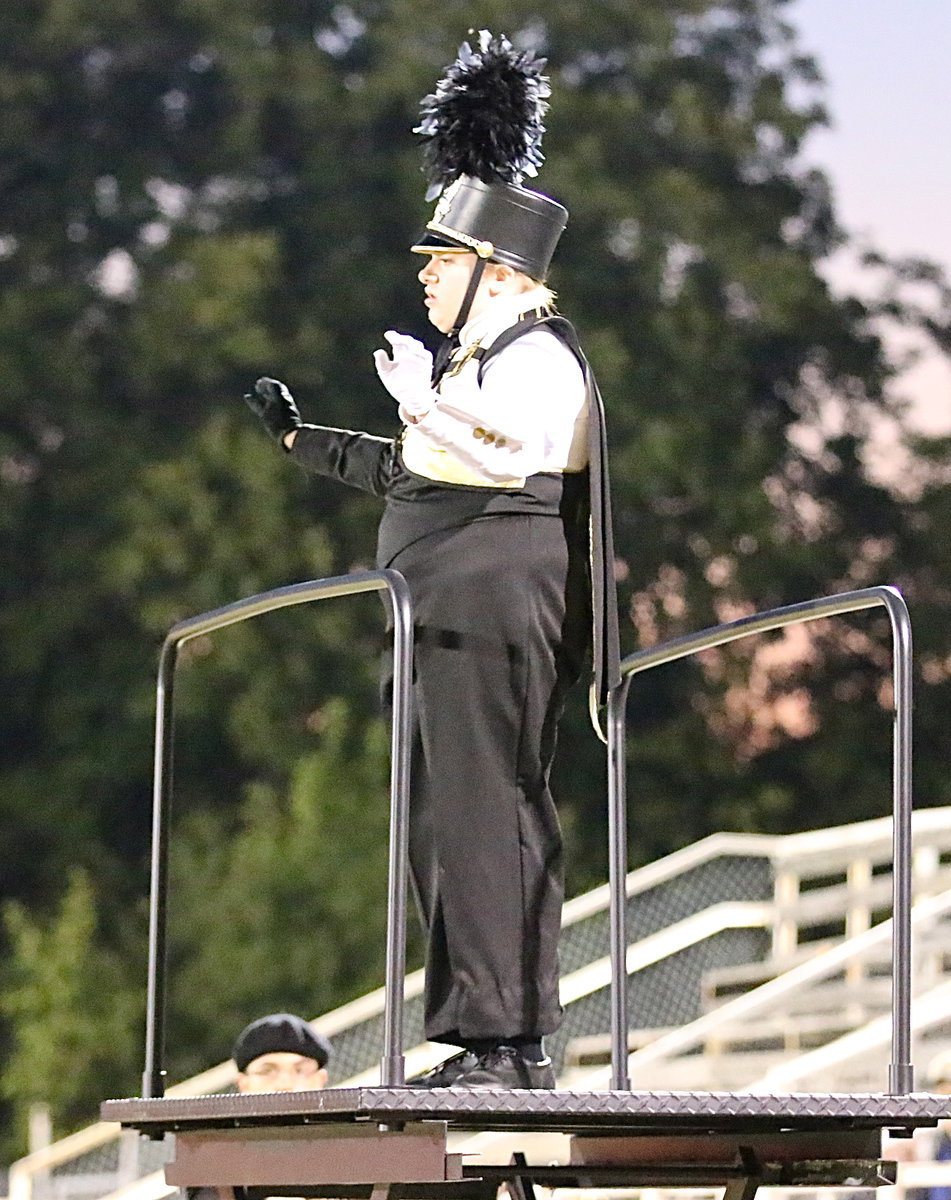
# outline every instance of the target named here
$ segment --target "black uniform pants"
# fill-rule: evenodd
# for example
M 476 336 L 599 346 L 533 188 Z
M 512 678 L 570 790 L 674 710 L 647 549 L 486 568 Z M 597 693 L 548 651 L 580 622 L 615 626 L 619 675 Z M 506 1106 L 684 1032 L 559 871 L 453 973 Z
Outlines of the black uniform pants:
M 481 518 L 460 527 L 429 534 L 396 555 L 388 564 L 405 575 L 413 598 L 416 633 L 414 684 L 415 722 L 410 830 L 410 869 L 427 936 L 425 1031 L 428 1039 L 459 1044 L 472 1039 L 540 1036 L 553 1031 L 560 1022 L 557 949 L 563 893 L 562 835 L 548 783 L 558 721 L 568 688 L 578 676 L 590 626 L 585 547 L 574 546 L 559 516 L 508 514 Z

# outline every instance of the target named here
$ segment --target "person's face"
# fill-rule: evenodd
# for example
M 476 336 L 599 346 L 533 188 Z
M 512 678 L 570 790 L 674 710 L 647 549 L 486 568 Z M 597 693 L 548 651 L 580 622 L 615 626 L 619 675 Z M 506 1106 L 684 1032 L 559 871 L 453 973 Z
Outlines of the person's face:
M 430 322 L 444 334 L 450 331 L 460 311 L 476 260 L 474 253 L 448 251 L 429 255 L 417 277 L 425 289 L 424 303 L 427 308 Z M 510 285 L 509 278 L 515 273 L 494 263 L 487 263 L 466 320 L 478 315 L 493 297 Z
M 288 1052 L 271 1052 L 259 1056 L 250 1062 L 245 1071 L 237 1074 L 237 1089 L 241 1093 L 262 1092 L 276 1092 L 323 1089 L 326 1085 L 328 1077 L 326 1069 L 321 1067 L 314 1059 Z

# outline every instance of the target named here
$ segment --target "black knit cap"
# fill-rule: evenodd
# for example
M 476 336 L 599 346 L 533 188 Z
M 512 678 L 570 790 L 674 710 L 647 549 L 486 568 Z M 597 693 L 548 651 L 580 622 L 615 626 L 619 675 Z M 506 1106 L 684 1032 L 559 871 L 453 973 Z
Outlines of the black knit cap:
M 242 1073 L 252 1061 L 261 1055 L 280 1052 L 293 1053 L 316 1060 L 320 1067 L 325 1067 L 330 1058 L 331 1048 L 329 1041 L 302 1018 L 289 1013 L 278 1013 L 259 1018 L 248 1025 L 237 1037 L 231 1055 Z

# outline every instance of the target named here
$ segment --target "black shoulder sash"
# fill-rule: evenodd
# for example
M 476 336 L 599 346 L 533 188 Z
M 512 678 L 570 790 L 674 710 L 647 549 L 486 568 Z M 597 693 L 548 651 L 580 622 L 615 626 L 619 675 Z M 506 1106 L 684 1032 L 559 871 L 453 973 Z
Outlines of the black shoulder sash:
M 620 683 L 619 622 L 614 565 L 615 561 L 604 405 L 594 375 L 581 348 L 578 336 L 572 324 L 565 317 L 536 309 L 504 331 L 486 349 L 475 353 L 479 360 L 478 380 L 480 384 L 489 361 L 519 338 L 536 329 L 547 328 L 574 353 L 583 372 L 588 400 L 591 531 L 589 549 L 591 572 L 593 620 L 593 658 L 595 689 L 599 706 L 606 703 L 608 692 Z

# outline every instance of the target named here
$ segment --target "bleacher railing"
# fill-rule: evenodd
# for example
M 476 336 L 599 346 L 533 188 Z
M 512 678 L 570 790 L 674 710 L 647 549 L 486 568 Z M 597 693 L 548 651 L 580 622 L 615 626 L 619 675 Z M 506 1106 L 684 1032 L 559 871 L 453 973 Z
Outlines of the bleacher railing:
M 764 933 L 791 926 L 804 940 L 793 962 L 812 960 L 819 946 L 813 938 L 814 925 L 845 924 L 846 914 L 864 907 L 870 919 L 881 907 L 879 885 L 890 885 L 891 818 L 878 818 L 853 824 L 783 835 L 717 833 L 631 872 L 626 885 L 629 905 L 659 887 L 681 892 L 683 879 L 702 865 L 725 857 L 741 864 L 765 858 L 773 864 L 773 875 L 794 876 L 802 885 L 793 896 L 766 905 L 760 919 Z M 109 1196 L 109 1200 L 163 1200 L 162 1176 L 140 1143 L 138 1161 L 115 1148 L 123 1136 L 138 1140 L 114 1124 L 99 1122 L 11 1164 L 8 1200 L 89 1200 L 90 1195 Z M 951 907 L 951 808 L 923 808 L 913 814 L 916 919 L 926 914 L 938 921 L 946 905 L 919 903 L 943 894 Z M 660 1057 L 640 1051 L 629 1062 L 637 1087 L 669 1086 L 671 1060 L 698 1041 L 705 1057 L 720 1040 L 721 1030 L 735 1024 L 735 1009 L 721 1003 L 710 1020 L 701 1016 L 706 1037 L 696 1038 L 696 1024 Z M 830 1074 L 830 1090 L 845 1090 L 837 1084 L 842 1054 L 848 1049 L 851 1060 L 881 1062 L 880 1048 L 887 1047 L 889 1030 L 878 1033 L 878 1023 L 860 1035 L 874 1043 L 845 1046 L 842 1039 L 821 1048 L 822 1064 L 809 1054 L 805 1060 L 792 1051 L 775 1070 L 782 1073 L 781 1087 L 797 1087 L 804 1061 L 808 1061 L 808 1078 L 815 1080 L 818 1068 Z M 937 1046 L 946 1046 L 947 968 L 931 962 L 935 953 L 927 954 L 918 986 L 929 994 L 915 994 L 913 1033 L 928 1040 L 917 1047 L 931 1056 Z M 314 1025 L 333 1040 L 364 1020 L 376 1020 L 385 1008 L 383 987 L 317 1018 Z M 192 1096 L 227 1090 L 233 1086 L 236 1066 L 229 1060 L 167 1089 L 168 1096 Z M 564 913 L 565 928 L 589 921 L 605 921 L 610 891 L 606 884 L 567 902 Z M 641 968 L 683 948 L 683 939 L 674 939 L 652 933 L 647 940 L 656 944 L 649 955 L 643 939 L 630 945 L 627 966 L 636 988 Z M 574 1066 L 569 1084 L 595 1090 L 609 1086 L 610 1066 L 585 1068 L 583 1081 Z M 926 921 L 914 930 L 917 956 L 930 933 L 938 949 L 948 943 L 940 925 Z M 787 956 L 757 963 L 765 979 L 782 976 L 791 966 Z M 852 871 L 855 863 L 875 871 L 875 888 L 857 887 L 854 881 L 868 871 Z M 100 1190 L 90 1193 L 86 1182 L 100 1169 L 109 1179 Z M 414 995 L 422 985 L 421 971 L 407 977 L 404 996 Z M 670 1030 L 645 1031 L 644 1051 Z M 744 1007 L 741 1025 L 753 1031 L 757 1013 Z M 814 980 L 800 978 L 789 996 L 812 986 Z M 358 1086 L 347 1075 L 334 1086 Z M 775 1087 L 772 1074 L 755 1085 Z M 871 1080 L 858 1089 L 878 1090 Z M 605 1060 L 610 1051 L 607 1037 L 603 1039 Z M 890 1192 L 882 1200 L 901 1200 Z M 601 962 L 591 965 L 603 974 Z

